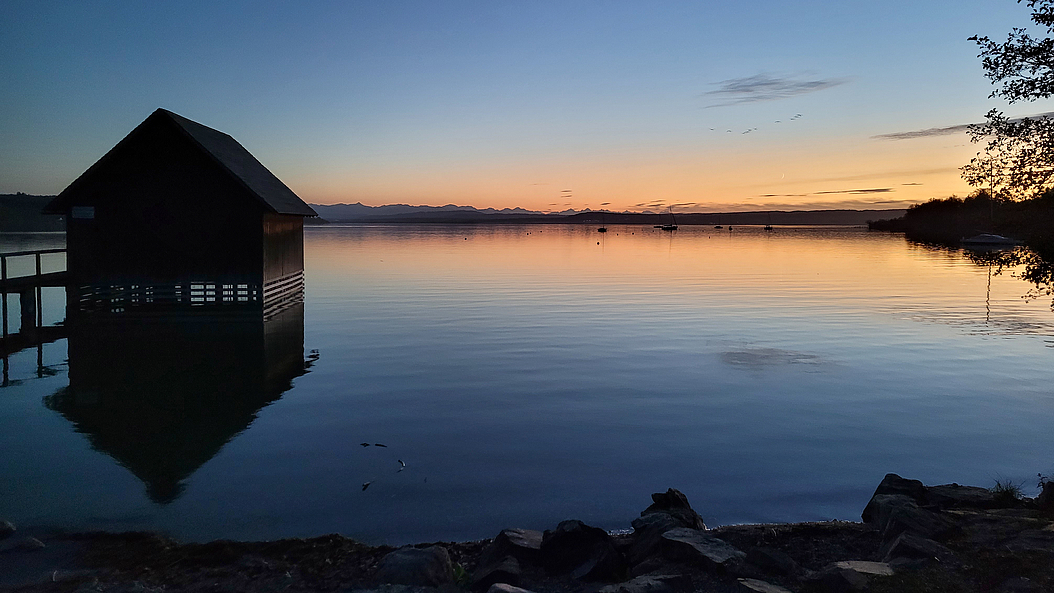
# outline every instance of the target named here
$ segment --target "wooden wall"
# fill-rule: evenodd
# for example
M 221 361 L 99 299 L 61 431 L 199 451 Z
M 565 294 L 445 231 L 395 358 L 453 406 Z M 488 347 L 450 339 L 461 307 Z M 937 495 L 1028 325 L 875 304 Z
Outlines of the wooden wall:
M 135 139 L 114 149 L 92 174 L 91 182 L 71 196 L 73 207 L 94 207 L 93 219 L 67 217 L 68 267 L 74 282 L 90 283 L 100 279 L 111 282 L 168 283 L 183 281 L 232 281 L 262 284 L 263 246 L 262 223 L 263 205 L 188 138 L 174 123 L 146 128 Z

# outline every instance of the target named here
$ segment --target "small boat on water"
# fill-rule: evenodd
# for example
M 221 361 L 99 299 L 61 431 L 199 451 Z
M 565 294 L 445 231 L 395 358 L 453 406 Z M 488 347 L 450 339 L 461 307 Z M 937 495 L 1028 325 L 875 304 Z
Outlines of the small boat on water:
M 766 226 L 765 224 L 764 230 L 768 231 L 772 231 L 773 229 L 773 227 L 772 226 L 767 224 Z
M 721 225 L 715 225 L 714 228 L 717 229 L 723 229 L 723 226 Z
M 605 227 L 599 227 L 596 232 L 605 233 L 607 232 L 607 228 Z
M 670 208 L 671 219 L 671 223 L 662 225 L 658 225 L 657 227 L 663 230 L 670 231 L 677 230 L 678 227 L 676 223 L 675 217 L 672 210 L 672 205 Z
M 960 243 L 965 246 L 978 246 L 983 247 L 1006 246 L 1012 246 L 1021 245 L 1020 241 L 999 235 L 983 233 L 969 238 L 963 238 Z

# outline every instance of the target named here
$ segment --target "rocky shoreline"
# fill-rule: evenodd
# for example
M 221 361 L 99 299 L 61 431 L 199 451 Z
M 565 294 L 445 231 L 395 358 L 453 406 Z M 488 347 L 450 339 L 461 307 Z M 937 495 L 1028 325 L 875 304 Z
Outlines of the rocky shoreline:
M 612 534 L 572 519 L 547 530 L 505 529 L 492 539 L 475 542 L 421 544 L 399 548 L 365 545 L 337 535 L 266 542 L 219 541 L 203 544 L 182 544 L 152 533 L 51 534 L 27 538 L 7 522 L 0 522 L 0 588 L 14 591 L 148 593 L 179 591 L 332 591 L 372 593 L 653 593 L 728 592 L 760 593 L 868 591 L 1027 592 L 1054 591 L 1054 487 L 1048 481 L 1038 499 L 1021 498 L 1013 489 L 1000 491 L 954 484 L 929 486 L 888 473 L 863 511 L 861 523 L 841 522 L 730 526 L 708 529 L 685 495 L 674 489 L 652 495 L 653 502 L 632 523 L 632 532 Z

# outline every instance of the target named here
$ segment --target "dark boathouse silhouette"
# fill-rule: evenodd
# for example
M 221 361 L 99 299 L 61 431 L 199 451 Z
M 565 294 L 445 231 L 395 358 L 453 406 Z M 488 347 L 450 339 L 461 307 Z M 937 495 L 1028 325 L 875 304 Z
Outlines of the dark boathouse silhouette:
M 68 339 L 69 385 L 45 399 L 45 405 L 67 418 L 95 449 L 110 456 L 146 483 L 148 497 L 160 504 L 178 499 L 188 477 L 255 421 L 258 411 L 282 397 L 294 378 L 306 373 L 317 353 L 304 360 L 304 284 L 303 219 L 316 213 L 231 136 L 159 108 L 47 205 L 46 213 L 65 215 L 67 228 L 66 321 L 63 328 Z
M 118 308 L 150 305 L 247 303 L 260 304 L 266 310 L 303 293 L 303 218 L 317 214 L 231 136 L 159 108 L 47 205 L 44 213 L 65 215 L 67 231 L 68 309 Z

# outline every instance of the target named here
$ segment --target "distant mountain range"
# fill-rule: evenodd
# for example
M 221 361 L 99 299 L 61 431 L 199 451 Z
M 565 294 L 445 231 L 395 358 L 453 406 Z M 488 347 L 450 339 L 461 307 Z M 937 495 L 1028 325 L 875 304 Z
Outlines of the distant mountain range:
M 458 218 L 467 215 L 494 216 L 545 216 L 545 213 L 518 208 L 507 208 L 498 210 L 493 208 L 479 209 L 469 206 L 446 205 L 442 206 L 414 206 L 403 204 L 372 206 L 356 203 L 354 204 L 335 204 L 331 205 L 311 204 L 321 218 L 332 221 L 361 221 L 399 217 L 437 216 Z M 575 214 L 576 210 L 569 210 L 558 214 L 566 215 Z
M 663 224 L 671 221 L 670 213 L 629 213 L 569 210 L 557 213 L 546 213 L 518 208 L 494 209 L 479 209 L 469 206 L 446 205 L 442 206 L 412 206 L 404 204 L 379 206 L 356 204 L 311 204 L 321 219 L 328 222 L 445 223 L 585 223 L 626 224 Z M 728 213 L 690 213 L 676 214 L 676 223 L 681 224 L 761 225 L 768 224 L 793 225 L 862 225 L 874 220 L 895 218 L 904 215 L 904 209 L 871 210 L 846 210 L 732 212 Z
M 307 224 L 324 224 L 328 222 L 385 223 L 507 223 L 626 224 L 652 225 L 669 223 L 672 219 L 669 213 L 628 213 L 568 210 L 556 213 L 546 213 L 518 208 L 496 209 L 492 208 L 480 209 L 469 206 L 413 206 L 404 204 L 372 206 L 357 204 L 310 204 L 319 215 L 319 219 L 306 219 Z M 870 221 L 897 218 L 906 212 L 902 209 L 892 210 L 826 210 L 804 211 L 769 211 L 718 213 L 676 213 L 676 223 L 687 225 L 863 225 Z M 55 196 L 38 196 L 19 193 L 0 195 L 0 231 L 62 231 L 65 227 L 62 217 L 41 215 L 41 210 Z

